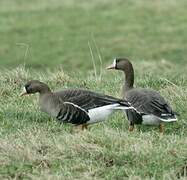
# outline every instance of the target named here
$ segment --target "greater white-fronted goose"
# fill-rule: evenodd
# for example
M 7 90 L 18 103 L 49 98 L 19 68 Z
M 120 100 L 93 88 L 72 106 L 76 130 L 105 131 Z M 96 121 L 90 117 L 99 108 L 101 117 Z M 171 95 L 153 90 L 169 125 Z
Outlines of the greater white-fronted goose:
M 123 86 L 122 92 L 123 96 L 137 111 L 135 111 L 132 109 L 126 110 L 127 117 L 130 123 L 129 129 L 131 132 L 134 128 L 134 124 L 156 125 L 158 125 L 161 133 L 162 131 L 163 133 L 163 122 L 172 122 L 177 121 L 176 114 L 172 109 L 170 106 L 162 96 L 156 91 L 149 89 L 139 88 L 135 88 L 133 87 L 134 83 L 134 70 L 132 64 L 128 59 L 124 58 L 118 58 L 114 59 L 113 64 L 107 67 L 107 69 L 111 69 L 120 70 L 124 72 L 125 76 L 125 82 Z
M 39 105 L 41 110 L 56 118 L 60 121 L 66 123 L 71 123 L 75 125 L 81 125 L 82 129 L 86 128 L 88 124 L 96 123 L 105 120 L 114 110 L 123 109 L 130 109 L 132 108 L 126 100 L 119 99 L 106 95 L 99 94 L 91 91 L 78 89 L 70 89 L 62 91 L 56 92 L 52 92 L 48 86 L 44 83 L 37 80 L 31 80 L 25 84 L 23 94 L 22 92 L 21 96 L 29 94 L 39 93 Z

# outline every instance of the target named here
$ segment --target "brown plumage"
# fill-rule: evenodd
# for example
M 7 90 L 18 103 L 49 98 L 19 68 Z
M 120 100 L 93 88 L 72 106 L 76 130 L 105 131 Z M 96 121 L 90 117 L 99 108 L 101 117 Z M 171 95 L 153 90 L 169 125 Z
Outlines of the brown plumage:
M 160 129 L 161 132 L 163 128 L 162 125 L 161 127 L 162 122 L 169 122 L 176 121 L 177 119 L 175 115 L 175 114 L 170 106 L 160 94 L 154 90 L 142 88 L 134 88 L 134 70 L 132 64 L 128 59 L 124 58 L 119 58 L 114 60 L 113 64 L 108 67 L 107 69 L 114 69 L 119 70 L 124 72 L 125 77 L 125 81 L 123 86 L 122 93 L 123 98 L 128 100 L 132 106 L 136 108 L 137 111 L 132 110 L 126 110 L 127 117 L 130 123 L 131 128 L 128 128 L 132 131 L 135 123 L 136 124 L 137 124 L 159 125 Z
M 24 93 L 21 95 L 39 93 L 39 105 L 41 110 L 47 113 L 53 117 L 56 117 L 59 121 L 67 123 L 71 123 L 76 125 L 85 124 L 89 124 L 98 122 L 102 121 L 115 110 L 122 109 L 128 109 L 134 107 L 130 107 L 129 103 L 125 100 L 118 99 L 110 96 L 99 94 L 91 91 L 79 89 L 70 89 L 62 91 L 56 92 L 52 92 L 48 86 L 44 83 L 36 80 L 33 80 L 26 83 L 24 87 Z

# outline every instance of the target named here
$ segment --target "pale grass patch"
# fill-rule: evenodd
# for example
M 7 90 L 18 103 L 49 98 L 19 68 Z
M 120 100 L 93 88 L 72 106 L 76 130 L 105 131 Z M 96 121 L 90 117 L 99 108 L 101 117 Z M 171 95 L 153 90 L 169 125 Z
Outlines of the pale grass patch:
M 175 102 L 176 98 L 177 100 L 181 100 L 183 102 L 187 100 L 187 90 L 182 87 L 181 87 L 174 85 L 169 85 L 159 91 L 164 95 L 162 96 L 166 96 L 167 98 L 168 99 L 173 102 Z
M 59 84 L 63 85 L 64 83 L 69 81 L 70 79 L 70 77 L 66 74 L 62 68 L 60 68 L 53 70 L 54 71 L 48 69 L 45 73 L 38 73 L 38 76 L 41 81 L 45 81 L 54 82 L 57 84 Z
M 18 130 L 17 134 L 10 135 L 0 139 L 0 157 L 6 158 L 6 160 L 14 160 L 29 161 L 34 162 L 40 160 L 49 160 L 51 161 L 55 159 L 59 159 L 63 160 L 67 154 L 71 155 L 78 155 L 83 152 L 99 152 L 103 149 L 96 144 L 88 143 L 87 135 L 90 132 L 81 132 L 76 134 L 72 134 L 62 130 L 61 135 L 57 136 L 50 134 L 43 128 L 35 128 L 33 129 Z
M 17 68 L 9 70 L 5 69 L 2 69 L 0 72 L 0 78 L 1 82 L 10 83 L 8 82 L 13 83 L 19 83 L 23 80 L 28 79 L 28 78 L 30 75 L 29 71 L 27 70 L 26 69 L 24 65 L 21 65 L 17 67 Z

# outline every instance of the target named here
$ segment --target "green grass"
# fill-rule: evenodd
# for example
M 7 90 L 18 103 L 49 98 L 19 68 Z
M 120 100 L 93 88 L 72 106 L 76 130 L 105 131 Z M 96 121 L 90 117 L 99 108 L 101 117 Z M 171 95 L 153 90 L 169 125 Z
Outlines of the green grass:
M 186 28 L 187 17 L 186 12 L 187 4 L 185 0 L 158 0 L 153 2 L 148 0 L 118 0 L 114 1 L 108 0 L 99 1 L 73 0 L 32 0 L 28 1 L 22 0 L 0 0 L 0 63 L 1 67 L 0 78 L 0 179 L 152 179 L 167 179 L 186 178 L 187 154 L 187 110 L 187 84 L 186 41 L 187 37 Z M 165 134 L 159 135 L 157 127 L 137 126 L 133 133 L 128 133 L 128 123 L 121 112 L 115 114 L 105 122 L 90 126 L 89 130 L 81 133 L 72 133 L 72 125 L 62 125 L 39 110 L 37 95 L 22 98 L 18 97 L 25 82 L 31 79 L 37 79 L 47 83 L 54 90 L 66 88 L 86 88 L 98 92 L 120 97 L 120 91 L 123 79 L 121 73 L 104 71 L 105 64 L 112 63 L 112 58 L 119 57 L 131 57 L 135 70 L 135 83 L 137 87 L 151 88 L 159 91 L 169 101 L 172 106 L 180 115 L 176 123 L 165 125 Z M 90 44 L 96 65 L 96 69 L 93 68 L 88 42 Z M 102 69 L 101 78 L 100 75 L 100 69 Z
M 61 65 L 66 70 L 71 70 L 71 66 L 76 72 L 92 68 L 91 60 L 88 44 L 89 41 L 94 49 L 94 39 L 99 49 L 104 62 L 110 62 L 115 56 L 124 56 L 136 60 L 141 60 L 154 61 L 164 59 L 182 64 L 186 59 L 186 51 L 187 47 L 186 43 L 187 35 L 186 31 L 187 27 L 186 23 L 187 19 L 186 12 L 187 4 L 186 0 L 176 1 L 178 0 L 158 0 L 153 2 L 148 0 L 125 0 L 127 1 L 119 0 L 114 1 L 108 0 L 101 1 L 81 0 L 67 0 L 63 1 L 57 0 L 40 0 L 42 1 L 32 0 L 28 1 L 22 0 L 1 0 L 0 5 L 0 34 L 0 64 L 6 67 L 10 67 L 25 63 L 27 67 L 39 68 L 48 66 L 50 68 Z M 28 47 L 30 49 L 26 53 Z
M 109 120 L 102 123 L 90 126 L 89 130 L 78 133 L 72 132 L 73 127 L 70 125 L 61 125 L 56 121 L 38 110 L 38 100 L 37 95 L 25 97 L 19 97 L 23 84 L 30 79 L 38 79 L 49 84 L 52 89 L 58 89 L 72 87 L 76 87 L 87 88 L 95 91 L 117 96 L 119 96 L 119 91 L 122 78 L 117 74 L 104 71 L 102 78 L 98 80 L 92 75 L 88 75 L 86 78 L 82 75 L 77 76 L 65 74 L 62 70 L 49 71 L 41 74 L 37 71 L 30 71 L 22 67 L 9 71 L 5 70 L 0 73 L 0 89 L 1 94 L 0 113 L 0 177 L 14 179 L 78 179 L 133 179 L 137 177 L 144 179 L 148 179 L 153 178 L 157 179 L 168 178 L 176 178 L 176 176 L 182 176 L 187 159 L 187 127 L 186 118 L 187 114 L 186 110 L 187 102 L 186 87 L 187 83 L 186 78 L 177 76 L 174 72 L 174 63 L 169 63 L 170 67 L 164 67 L 164 76 L 155 74 L 158 70 L 154 68 L 147 70 L 147 74 L 142 73 L 142 70 L 153 63 L 137 63 L 135 66 L 137 75 L 136 82 L 137 86 L 152 88 L 157 90 L 166 97 L 176 111 L 180 114 L 178 122 L 166 125 L 164 135 L 160 135 L 157 127 L 137 126 L 133 133 L 128 132 L 128 122 L 120 112 L 113 115 Z M 157 68 L 163 63 L 158 61 Z

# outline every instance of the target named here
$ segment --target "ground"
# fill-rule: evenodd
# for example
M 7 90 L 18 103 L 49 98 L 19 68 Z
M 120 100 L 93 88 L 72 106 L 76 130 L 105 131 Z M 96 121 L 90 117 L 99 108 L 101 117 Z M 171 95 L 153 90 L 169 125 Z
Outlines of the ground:
M 99 1 L 73 0 L 43 0 L 39 1 L 35 0 L 26 1 L 22 0 L 0 0 L 0 63 L 1 67 L 0 78 L 0 179 L 152 179 L 167 179 L 186 178 L 187 150 L 187 110 L 187 78 L 186 74 L 187 68 L 186 57 L 187 43 L 186 23 L 187 19 L 186 11 L 187 5 L 186 0 L 162 0 L 154 1 L 144 0 L 126 1 L 118 0 L 114 1 L 108 0 Z M 118 112 L 102 123 L 93 125 L 86 131 L 78 133 L 72 132 L 73 126 L 61 124 L 44 113 L 41 113 L 38 107 L 38 94 L 26 97 L 18 97 L 26 80 L 37 79 L 47 83 L 54 90 L 69 88 L 86 88 L 98 92 L 120 97 L 120 92 L 123 80 L 123 74 L 119 72 L 110 72 L 105 70 L 105 66 L 112 62 L 114 57 L 130 57 L 135 69 L 135 86 L 151 88 L 159 91 L 169 102 L 175 111 L 179 114 L 177 123 L 165 124 L 165 131 L 162 136 L 156 127 L 136 126 L 135 132 L 128 132 L 128 123 L 123 112 Z

